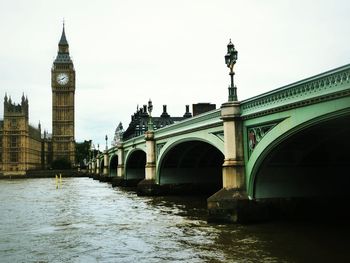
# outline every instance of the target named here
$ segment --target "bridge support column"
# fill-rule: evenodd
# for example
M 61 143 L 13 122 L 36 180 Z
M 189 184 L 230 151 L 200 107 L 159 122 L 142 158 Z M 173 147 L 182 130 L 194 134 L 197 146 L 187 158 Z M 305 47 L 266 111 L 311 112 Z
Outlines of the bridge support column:
M 108 154 L 107 149 L 104 153 L 104 163 L 103 172 L 103 176 L 107 177 L 109 173 L 107 172 L 109 172 L 108 159 Z
M 160 186 L 156 183 L 156 168 L 155 147 L 154 131 L 150 130 L 145 132 L 146 148 L 146 158 L 145 175 L 145 179 L 140 182 L 137 187 L 137 194 L 141 196 L 153 195 L 157 195 L 157 193 L 159 193 Z
M 103 167 L 100 168 L 101 172 L 99 179 L 102 182 L 109 182 L 111 181 L 109 175 L 109 171 L 108 154 L 107 149 L 106 149 L 103 154 Z
M 93 179 L 97 179 L 97 172 L 96 174 L 97 168 L 97 159 L 94 159 L 92 162 L 92 177 Z
M 91 159 L 88 165 L 88 169 L 89 177 L 92 177 L 93 173 L 92 162 Z
M 224 135 L 224 153 L 225 157 L 222 170 L 223 178 L 223 188 L 207 199 L 208 209 L 208 222 L 223 222 L 234 223 L 251 221 L 251 203 L 246 193 L 245 179 L 244 162 L 243 139 L 243 131 L 240 110 L 240 103 L 236 101 L 224 103 L 221 108 L 221 117 L 223 121 Z
M 96 158 L 96 175 L 99 176 L 100 176 L 100 162 L 99 158 Z
M 112 178 L 112 187 L 121 186 L 124 179 L 124 150 L 123 145 L 122 143 L 118 143 L 117 148 L 118 161 L 117 170 L 117 174 L 116 176 Z

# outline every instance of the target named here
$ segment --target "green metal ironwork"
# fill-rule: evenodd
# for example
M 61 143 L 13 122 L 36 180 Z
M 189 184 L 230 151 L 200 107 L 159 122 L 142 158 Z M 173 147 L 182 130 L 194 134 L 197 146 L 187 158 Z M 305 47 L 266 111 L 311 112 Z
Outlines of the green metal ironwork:
M 248 153 L 250 158 L 250 154 L 251 155 L 255 148 L 263 138 L 271 129 L 277 125 L 277 123 L 269 123 L 271 124 L 266 124 L 258 126 L 251 127 L 247 128 L 247 132 L 248 136 L 247 135 L 248 143 L 247 141 L 248 145 L 249 152 Z

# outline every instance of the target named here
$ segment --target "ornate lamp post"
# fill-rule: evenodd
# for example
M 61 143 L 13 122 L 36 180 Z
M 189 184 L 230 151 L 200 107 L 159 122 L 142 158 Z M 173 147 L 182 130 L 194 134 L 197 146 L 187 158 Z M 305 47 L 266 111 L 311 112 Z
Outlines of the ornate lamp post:
M 228 101 L 237 101 L 237 88 L 238 87 L 234 86 L 234 73 L 233 69 L 237 59 L 238 54 L 237 50 L 235 50 L 234 46 L 231 41 L 231 38 L 230 41 L 228 45 L 227 46 L 227 53 L 225 56 L 225 62 L 228 68 L 230 68 L 230 72 L 229 74 L 231 78 L 231 84 L 228 89 L 229 91 Z
M 106 147 L 106 152 L 108 149 L 108 137 L 109 136 L 105 135 Z
M 148 104 L 149 121 L 148 124 L 148 131 L 152 131 L 153 129 L 153 125 L 152 116 L 151 114 L 153 109 L 153 105 L 151 99 L 149 99 Z
M 95 146 L 96 145 L 92 144 L 92 149 L 91 147 L 92 151 L 92 157 L 94 160 L 95 155 L 94 157 L 95 153 Z

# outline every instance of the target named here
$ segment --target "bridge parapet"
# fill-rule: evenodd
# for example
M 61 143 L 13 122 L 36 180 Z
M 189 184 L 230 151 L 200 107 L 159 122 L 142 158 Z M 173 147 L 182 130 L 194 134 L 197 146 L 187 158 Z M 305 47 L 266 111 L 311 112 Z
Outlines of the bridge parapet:
M 107 150 L 107 154 L 110 156 L 111 156 L 115 153 L 117 152 L 117 146 L 115 146 L 117 145 L 113 146 Z
M 160 129 L 154 131 L 155 133 L 155 138 L 158 139 L 170 136 L 178 135 L 182 133 L 189 133 L 190 131 L 211 128 L 209 127 L 214 126 L 222 125 L 221 114 L 221 109 L 215 109 L 217 110 L 210 111 L 182 121 L 172 124 Z
M 132 148 L 136 146 L 137 145 L 144 144 L 145 140 L 145 138 L 144 134 L 141 135 L 137 137 L 134 137 L 128 140 L 123 142 L 123 146 L 124 148 L 128 148 L 130 147 Z
M 336 97 L 341 97 L 349 95 L 350 91 L 350 64 L 346 65 L 314 76 L 262 94 L 243 101 L 241 103 L 242 116 L 244 119 L 248 119 L 273 113 L 289 109 L 316 103 L 326 100 L 333 99 Z

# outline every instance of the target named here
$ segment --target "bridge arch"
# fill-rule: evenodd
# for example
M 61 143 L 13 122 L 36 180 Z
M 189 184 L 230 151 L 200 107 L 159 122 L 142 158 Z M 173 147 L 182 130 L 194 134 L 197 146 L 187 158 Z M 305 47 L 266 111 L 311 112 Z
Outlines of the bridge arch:
M 117 172 L 118 160 L 118 155 L 116 154 L 114 154 L 110 157 L 109 162 L 109 175 L 113 177 L 113 176 L 117 176 Z
M 328 107 L 328 113 L 320 112 L 320 108 L 311 115 L 303 114 L 301 110 L 293 115 L 287 118 L 275 127 L 264 137 L 254 150 L 250 158 L 246 169 L 248 182 L 248 193 L 251 197 L 258 198 L 285 198 L 338 196 L 343 195 L 346 191 L 345 187 L 350 185 L 350 179 L 348 175 L 350 170 L 350 158 L 346 151 L 350 148 L 350 140 L 346 139 L 350 131 L 350 108 L 340 109 L 333 105 L 334 111 L 330 112 Z
M 186 138 L 169 144 L 158 159 L 157 172 L 157 180 L 159 184 L 164 186 L 167 185 L 179 190 L 193 193 L 197 191 L 201 193 L 214 193 L 222 188 L 222 166 L 224 159 L 223 151 L 208 141 L 200 138 Z
M 135 148 L 127 154 L 125 164 L 125 180 L 131 182 L 135 182 L 136 184 L 140 181 L 144 179 L 145 179 L 145 173 L 146 157 L 146 153 L 143 149 Z

